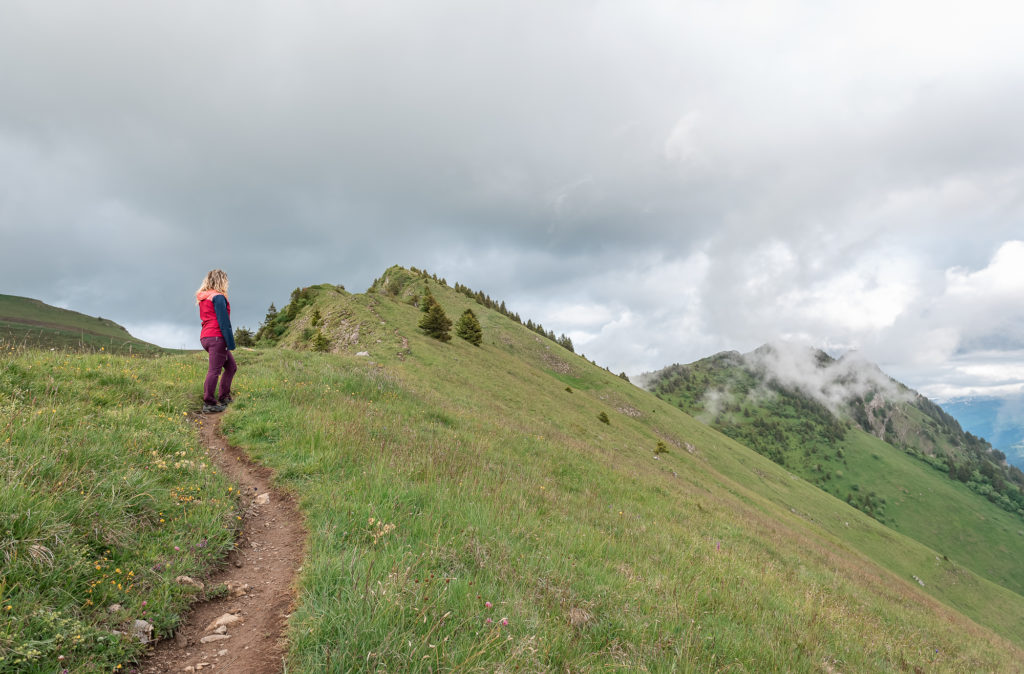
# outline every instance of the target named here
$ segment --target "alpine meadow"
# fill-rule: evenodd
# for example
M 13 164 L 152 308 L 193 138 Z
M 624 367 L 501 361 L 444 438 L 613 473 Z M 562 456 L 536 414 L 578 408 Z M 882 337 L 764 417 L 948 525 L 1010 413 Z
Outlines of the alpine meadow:
M 1018 563 L 1024 544 L 1024 518 L 982 487 L 1003 482 L 956 478 L 957 466 L 974 461 L 975 453 L 939 432 L 942 416 L 881 397 L 865 412 L 880 422 L 880 434 L 794 398 L 777 398 L 799 422 L 769 426 L 782 411 L 737 396 L 701 421 L 685 412 L 707 413 L 696 389 L 661 387 L 661 398 L 573 352 L 572 342 L 518 316 L 487 295 L 412 268 L 390 267 L 361 295 L 327 284 L 296 289 L 287 307 L 270 311 L 249 347 L 238 348 L 234 400 L 219 422 L 228 441 L 274 472 L 275 483 L 296 498 L 308 538 L 285 636 L 287 672 L 965 672 L 1021 672 L 1024 655 L 1024 582 Z M 239 488 L 214 467 L 199 441 L 198 388 L 206 369 L 206 354 L 96 345 L 70 312 L 21 322 L 0 338 L 0 462 L 5 476 L 0 499 L 0 672 L 143 671 L 147 646 L 130 631 L 136 621 L 148 622 L 159 639 L 172 639 L 190 603 L 217 591 L 179 583 L 179 575 L 206 579 L 233 547 L 244 505 Z M 912 418 L 950 458 L 941 469 L 900 421 Z M 770 431 L 774 445 L 753 448 L 745 418 Z M 726 375 L 706 367 L 689 379 L 725 381 Z M 885 442 L 888 417 L 904 445 Z

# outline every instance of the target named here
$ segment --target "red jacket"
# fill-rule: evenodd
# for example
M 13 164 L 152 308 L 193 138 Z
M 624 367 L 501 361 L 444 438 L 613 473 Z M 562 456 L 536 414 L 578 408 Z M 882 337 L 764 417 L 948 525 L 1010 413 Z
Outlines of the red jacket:
M 230 304 L 224 294 L 214 290 L 209 290 L 198 293 L 200 319 L 202 324 L 200 339 L 208 337 L 224 337 L 229 347 L 233 347 L 233 340 L 224 335 L 231 335 L 230 318 Z M 226 306 L 225 326 L 221 326 L 213 300 L 214 296 L 221 296 Z

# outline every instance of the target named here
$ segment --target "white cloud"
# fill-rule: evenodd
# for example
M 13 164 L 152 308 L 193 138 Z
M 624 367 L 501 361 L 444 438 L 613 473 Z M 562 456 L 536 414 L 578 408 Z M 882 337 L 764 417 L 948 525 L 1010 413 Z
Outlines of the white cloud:
M 961 267 L 952 268 L 947 272 L 948 294 L 950 299 L 972 304 L 979 302 L 989 302 L 1002 303 L 1012 299 L 1020 299 L 1024 290 L 1024 241 L 1008 241 L 999 248 L 988 267 L 975 272 Z

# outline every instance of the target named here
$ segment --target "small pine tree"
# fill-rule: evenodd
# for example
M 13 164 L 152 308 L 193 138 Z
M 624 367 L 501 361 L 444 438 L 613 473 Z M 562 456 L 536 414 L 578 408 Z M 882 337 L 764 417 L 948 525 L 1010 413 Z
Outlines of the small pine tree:
M 322 323 L 322 316 L 318 308 L 314 310 L 311 320 L 311 325 L 314 327 L 319 327 Z
M 452 322 L 447 316 L 439 303 L 432 301 L 429 308 L 419 322 L 419 328 L 427 335 L 443 342 L 447 342 L 451 340 L 450 330 L 452 326 Z
M 608 413 L 601 411 L 603 412 L 600 412 L 597 418 L 603 423 L 610 425 L 610 420 L 607 414 Z
M 628 377 L 624 371 L 617 376 L 622 379 L 628 382 L 630 381 Z
M 268 332 L 278 316 L 278 313 L 274 303 L 271 303 L 268 309 L 265 317 L 256 334 L 256 339 L 258 340 L 268 336 Z
M 425 286 L 419 303 L 420 309 L 424 314 L 428 313 L 433 305 L 438 303 L 430 291 L 429 287 Z
M 312 340 L 312 347 L 315 351 L 322 352 L 327 352 L 330 348 L 330 339 L 320 330 L 317 331 Z
M 482 342 L 482 328 L 477 318 L 471 309 L 467 309 L 462 314 L 456 326 L 456 334 L 472 344 L 479 347 Z

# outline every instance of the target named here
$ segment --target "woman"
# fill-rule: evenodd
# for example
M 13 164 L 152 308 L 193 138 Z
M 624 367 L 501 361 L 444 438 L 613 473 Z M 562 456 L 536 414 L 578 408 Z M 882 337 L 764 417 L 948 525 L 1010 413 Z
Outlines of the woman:
M 227 275 L 219 268 L 208 273 L 195 295 L 202 323 L 200 342 L 209 355 L 209 368 L 205 380 L 202 413 L 222 412 L 232 400 L 231 391 L 231 383 L 237 368 L 235 361 L 230 351 L 236 349 L 230 322 L 230 305 L 227 299 L 228 281 Z M 220 380 L 220 396 L 216 397 L 218 377 Z M 223 368 L 223 377 L 219 376 Z

